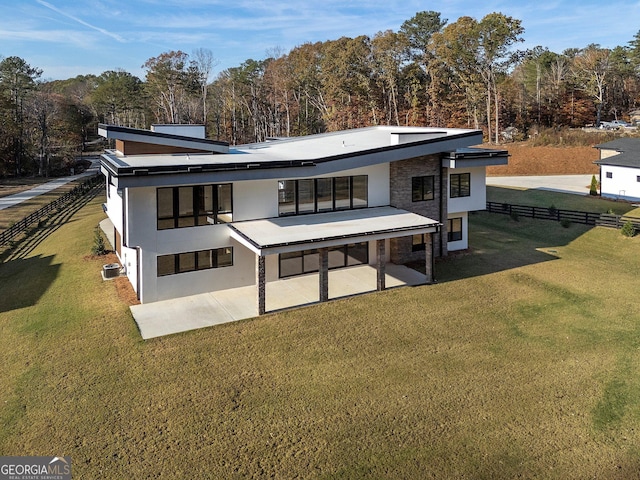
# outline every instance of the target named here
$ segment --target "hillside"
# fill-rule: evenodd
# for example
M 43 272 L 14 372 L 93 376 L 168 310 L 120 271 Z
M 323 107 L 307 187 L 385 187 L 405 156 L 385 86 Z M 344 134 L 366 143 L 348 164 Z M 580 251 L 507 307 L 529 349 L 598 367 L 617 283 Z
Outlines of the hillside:
M 522 144 L 515 143 L 500 147 L 486 145 L 487 148 L 499 148 L 508 150 L 510 155 L 508 166 L 493 166 L 487 167 L 487 176 L 540 175 L 594 174 L 599 174 L 599 167 L 592 163 L 598 159 L 598 150 L 588 146 L 567 147 L 533 146 Z

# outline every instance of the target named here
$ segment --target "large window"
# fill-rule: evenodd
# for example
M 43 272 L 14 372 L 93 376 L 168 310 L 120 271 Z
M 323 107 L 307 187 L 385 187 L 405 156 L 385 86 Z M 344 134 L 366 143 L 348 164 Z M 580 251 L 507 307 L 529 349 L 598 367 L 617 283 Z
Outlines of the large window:
M 166 187 L 157 189 L 157 226 L 158 230 L 208 225 L 207 218 L 212 218 L 215 223 L 227 223 L 232 221 L 232 184 L 218 184 L 216 185 L 204 185 L 177 187 Z
M 459 174 L 450 174 L 450 198 L 465 197 L 470 196 L 470 173 L 463 173 Z
M 279 212 L 280 216 L 363 208 L 368 207 L 368 178 L 365 174 L 360 176 L 349 176 L 326 178 L 290 180 L 282 180 L 278 182 L 278 192 Z
M 414 202 L 430 200 L 434 200 L 434 175 L 428 176 L 412 177 L 412 201 Z
M 319 271 L 319 254 L 317 249 L 279 254 L 279 274 L 281 278 L 307 273 L 311 273 Z M 359 265 L 368 263 L 368 246 L 367 242 L 363 242 L 333 247 L 329 247 L 328 258 L 328 269 L 342 268 L 348 266 Z
M 462 218 L 452 218 L 448 220 L 448 228 L 447 233 L 449 242 L 458 241 L 462 240 L 463 236 L 462 227 Z
M 158 277 L 201 270 L 224 267 L 233 265 L 233 247 L 226 247 L 216 249 L 157 256 L 157 275 Z

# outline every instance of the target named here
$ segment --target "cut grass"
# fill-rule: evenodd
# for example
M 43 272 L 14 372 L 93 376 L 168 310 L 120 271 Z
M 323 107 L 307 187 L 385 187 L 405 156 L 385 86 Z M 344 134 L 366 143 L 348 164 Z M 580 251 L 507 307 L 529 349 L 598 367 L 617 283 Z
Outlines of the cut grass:
M 17 222 L 50 203 L 54 201 L 61 196 L 67 193 L 80 184 L 87 180 L 85 177 L 68 183 L 60 187 L 0 211 L 0 231 L 5 230 Z M 44 181 L 40 182 L 36 182 L 32 184 L 28 183 L 21 191 L 32 188 L 39 183 L 46 183 Z M 12 191 L 12 193 L 18 193 L 18 191 Z
M 119 300 L 114 283 L 100 281 L 101 259 L 89 257 L 94 227 L 103 216 L 98 198 L 43 241 L 27 257 L 0 264 L 0 334 L 5 348 L 0 349 L 0 455 L 70 455 L 75 478 L 255 478 L 632 478 L 638 476 L 640 433 L 640 305 L 633 300 L 639 287 L 639 238 L 624 238 L 613 230 L 575 226 L 565 229 L 555 223 L 480 213 L 470 216 L 472 252 L 437 264 L 438 285 L 390 290 L 142 342 L 126 305 Z
M 547 191 L 538 189 L 526 189 L 515 187 L 503 187 L 487 186 L 487 201 L 502 203 L 518 204 L 531 206 L 546 207 L 554 206 L 558 209 L 560 209 L 606 213 L 610 211 L 618 215 L 626 215 L 635 208 L 631 203 L 603 199 L 599 197 Z

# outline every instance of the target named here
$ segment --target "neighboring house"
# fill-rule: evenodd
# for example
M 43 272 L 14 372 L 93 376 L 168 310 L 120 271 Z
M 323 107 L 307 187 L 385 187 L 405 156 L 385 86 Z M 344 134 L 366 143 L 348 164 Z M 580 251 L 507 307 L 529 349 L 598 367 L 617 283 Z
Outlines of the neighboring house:
M 634 138 L 622 138 L 595 146 L 600 151 L 600 159 L 593 162 L 600 166 L 600 189 L 602 197 L 633 201 L 640 201 L 640 139 Z
M 402 127 L 374 127 L 235 146 L 205 139 L 203 126 L 160 125 L 150 131 L 100 124 L 99 134 L 115 141 L 115 148 L 102 155 L 101 168 L 106 178 L 107 198 L 104 208 L 113 225 L 116 251 L 129 279 L 142 303 L 255 284 L 259 313 L 264 313 L 266 281 L 319 271 L 320 300 L 327 300 L 328 270 L 367 263 L 378 266 L 378 289 L 384 289 L 384 267 L 386 263 L 425 262 L 427 284 L 432 280 L 433 257 L 468 247 L 467 212 L 486 208 L 485 166 L 507 164 L 507 151 L 467 148 L 482 143 L 482 132 L 475 130 Z

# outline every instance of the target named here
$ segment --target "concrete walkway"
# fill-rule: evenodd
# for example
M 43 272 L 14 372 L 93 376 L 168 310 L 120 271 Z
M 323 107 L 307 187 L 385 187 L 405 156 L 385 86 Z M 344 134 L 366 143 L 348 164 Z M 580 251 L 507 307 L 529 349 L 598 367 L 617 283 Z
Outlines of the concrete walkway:
M 87 159 L 91 159 L 92 163 L 90 167 L 82 173 L 65 177 L 55 179 L 19 193 L 3 197 L 0 198 L 0 210 L 3 210 L 53 190 L 70 182 L 84 177 L 93 175 L 99 172 L 100 161 L 98 157 L 86 157 Z
M 549 176 L 521 176 L 499 177 L 487 177 L 486 182 L 487 186 L 504 186 L 528 189 L 537 189 L 565 193 L 588 195 L 591 182 L 592 175 L 551 175 Z M 598 174 L 595 178 L 598 179 Z
M 130 306 L 130 309 L 141 333 L 142 339 L 147 339 L 259 316 L 257 310 L 257 291 L 255 285 L 139 305 Z M 319 302 L 318 273 L 289 278 L 267 283 L 266 290 L 267 311 L 270 312 Z M 376 268 L 368 265 L 346 268 L 329 271 L 329 298 L 334 299 L 369 292 L 376 290 Z M 423 274 L 404 266 L 386 264 L 386 287 L 391 288 L 400 286 L 424 284 L 426 278 Z

